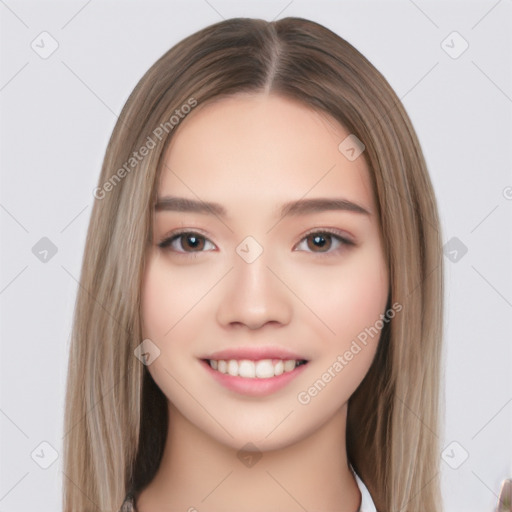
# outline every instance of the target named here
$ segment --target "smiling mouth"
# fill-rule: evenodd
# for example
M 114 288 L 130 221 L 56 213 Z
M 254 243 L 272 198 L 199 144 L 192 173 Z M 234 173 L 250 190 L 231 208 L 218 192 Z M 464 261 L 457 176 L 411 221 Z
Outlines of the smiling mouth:
M 205 359 L 204 361 L 214 370 L 220 373 L 230 375 L 234 377 L 269 379 L 292 371 L 299 366 L 307 364 L 307 360 L 300 359 L 296 360 L 292 359 L 285 360 L 281 359 L 272 359 L 250 360 L 245 359 L 239 360 L 234 359 L 228 360 L 223 360 Z

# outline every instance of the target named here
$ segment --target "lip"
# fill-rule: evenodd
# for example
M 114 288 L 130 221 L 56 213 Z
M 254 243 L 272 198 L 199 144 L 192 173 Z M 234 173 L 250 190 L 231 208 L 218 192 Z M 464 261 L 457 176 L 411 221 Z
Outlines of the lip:
M 255 346 L 253 347 L 246 347 L 230 348 L 212 353 L 200 358 L 202 359 L 225 360 L 232 360 L 230 359 L 240 360 L 244 359 L 249 360 L 274 359 L 281 359 L 285 360 L 289 359 L 302 360 L 309 360 L 303 356 L 282 347 Z
M 247 378 L 225 374 L 211 368 L 207 360 L 203 358 L 200 362 L 206 370 L 215 380 L 228 389 L 242 395 L 257 397 L 267 396 L 280 390 L 301 373 L 308 364 L 297 366 L 294 370 L 269 378 Z M 285 357 L 288 359 L 299 359 L 295 357 Z M 207 359 L 216 359 L 212 356 Z M 232 360 L 238 357 L 231 357 Z M 248 356 L 246 359 L 250 359 Z

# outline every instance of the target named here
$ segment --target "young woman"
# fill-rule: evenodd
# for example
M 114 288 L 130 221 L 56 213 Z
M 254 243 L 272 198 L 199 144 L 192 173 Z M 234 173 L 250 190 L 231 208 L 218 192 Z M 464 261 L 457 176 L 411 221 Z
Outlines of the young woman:
M 305 19 L 287 18 L 274 22 L 233 18 L 206 28 L 178 43 L 150 68 L 128 99 L 108 145 L 87 237 L 71 345 L 66 402 L 64 458 L 64 511 L 285 511 L 441 512 L 439 480 L 439 393 L 443 291 L 441 238 L 436 202 L 417 137 L 402 104 L 385 79 L 355 48 L 325 27 Z

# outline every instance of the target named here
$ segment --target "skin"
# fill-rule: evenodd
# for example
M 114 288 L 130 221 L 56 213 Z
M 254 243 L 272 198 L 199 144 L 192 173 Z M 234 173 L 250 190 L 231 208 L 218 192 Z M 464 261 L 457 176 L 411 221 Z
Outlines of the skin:
M 142 316 L 144 335 L 160 348 L 160 356 L 147 368 L 169 401 L 169 428 L 163 459 L 154 480 L 141 492 L 136 504 L 140 512 L 179 510 L 256 512 L 261 511 L 321 511 L 356 512 L 362 498 L 348 465 L 345 446 L 345 431 L 348 400 L 367 373 L 377 349 L 378 338 L 374 336 L 308 404 L 298 402 L 298 393 L 308 390 L 366 328 L 373 325 L 385 311 L 389 279 L 368 168 L 362 156 L 350 162 L 337 148 L 350 133 L 333 119 L 292 100 L 272 94 L 240 94 L 199 106 L 182 121 L 168 148 L 158 190 L 159 197 L 171 195 L 220 203 L 227 210 L 227 218 L 201 213 L 166 211 L 155 213 L 152 244 L 149 248 L 142 293 Z M 248 397 L 224 388 L 203 367 L 199 359 L 214 351 L 235 347 L 259 345 L 287 347 L 310 361 L 299 375 L 279 391 L 264 397 Z M 338 209 L 278 217 L 282 203 L 303 198 L 345 198 L 367 209 L 369 215 Z M 185 236 L 164 249 L 157 244 L 182 227 L 206 238 L 201 249 L 193 249 Z M 253 236 L 264 252 L 249 264 L 235 250 L 246 236 Z M 249 468 L 238 459 L 237 452 L 250 441 L 262 457 Z M 314 234 L 330 228 L 336 229 L 355 245 L 346 245 L 328 236 L 323 246 L 314 242 Z

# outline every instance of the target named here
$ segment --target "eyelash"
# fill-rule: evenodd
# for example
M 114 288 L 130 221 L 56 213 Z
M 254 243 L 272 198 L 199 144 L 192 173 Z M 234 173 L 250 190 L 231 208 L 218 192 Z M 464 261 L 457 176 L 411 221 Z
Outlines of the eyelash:
M 322 257 L 330 257 L 342 250 L 344 246 L 353 246 L 356 244 L 348 239 L 339 231 L 331 229 L 314 229 L 305 234 L 299 241 L 298 245 L 307 239 L 310 235 L 330 235 L 342 245 L 336 249 L 325 252 L 303 251 Z M 158 243 L 158 247 L 164 250 L 167 250 L 171 244 L 181 236 L 186 234 L 191 235 L 195 235 L 214 245 L 210 240 L 199 232 L 187 230 L 181 230 L 170 233 L 170 236 Z M 172 251 L 180 256 L 189 257 L 197 257 L 199 253 L 206 252 L 209 251 Z

